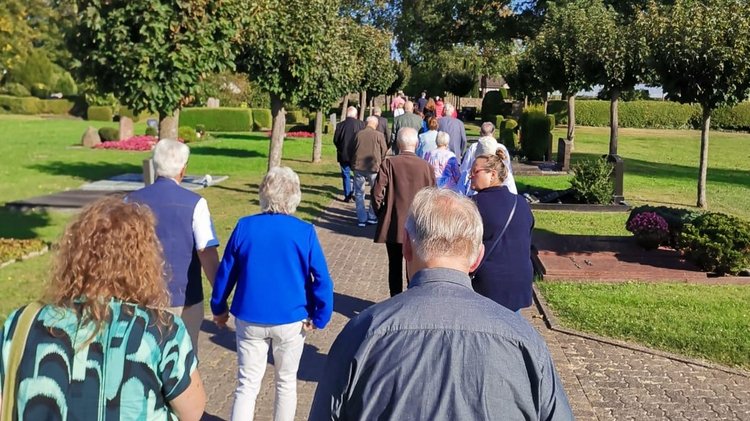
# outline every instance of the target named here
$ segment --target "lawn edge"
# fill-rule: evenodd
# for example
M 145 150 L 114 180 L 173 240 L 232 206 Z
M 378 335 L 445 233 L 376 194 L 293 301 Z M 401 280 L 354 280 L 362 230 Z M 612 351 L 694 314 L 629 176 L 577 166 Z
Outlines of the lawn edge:
M 20 262 L 46 254 L 50 249 L 50 245 L 46 245 L 46 246 L 36 251 L 31 252 L 27 254 L 14 259 L 11 259 L 4 262 L 0 262 L 0 270 L 14 263 Z
M 732 374 L 750 378 L 750 371 L 745 370 L 738 368 L 731 367 L 699 358 L 690 357 L 653 348 L 634 343 L 567 328 L 560 323 L 549 306 L 535 283 L 532 287 L 534 299 L 546 325 L 549 329 L 557 332 L 590 340 L 635 351 L 649 354 L 688 364 L 721 371 Z

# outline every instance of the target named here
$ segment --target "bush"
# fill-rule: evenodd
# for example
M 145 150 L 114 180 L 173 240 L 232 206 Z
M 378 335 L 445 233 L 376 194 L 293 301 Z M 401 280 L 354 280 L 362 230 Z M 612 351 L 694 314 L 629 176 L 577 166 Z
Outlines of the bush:
M 507 92 L 499 91 L 489 91 L 484 96 L 482 100 L 481 111 L 482 121 L 494 121 L 491 116 L 500 115 L 504 115 L 504 113 L 507 109 L 505 99 L 507 96 Z
M 261 89 L 258 84 L 248 79 L 247 75 L 241 73 L 223 72 L 210 75 L 202 80 L 198 87 L 198 92 L 196 96 L 197 103 L 201 105 L 206 105 L 209 97 L 218 99 L 222 107 L 241 107 L 243 104 L 247 107 L 256 107 L 261 108 L 270 106 L 270 98 L 269 94 Z
M 499 130 L 499 140 L 511 153 L 515 153 L 518 148 L 518 122 L 513 119 L 507 119 L 499 122 L 498 128 Z
M 604 159 L 583 160 L 572 166 L 573 176 L 571 180 L 571 187 L 576 198 L 583 203 L 596 204 L 607 204 L 611 203 L 614 190 L 613 184 L 611 178 L 613 167 Z
M 252 109 L 252 115 L 254 123 L 254 130 L 272 129 L 272 115 L 270 109 Z
M 119 138 L 119 129 L 112 127 L 103 127 L 99 129 L 98 133 L 100 137 L 102 142 L 108 142 L 121 140 Z
M 203 135 L 206 131 L 205 125 L 201 124 L 197 124 L 195 128 L 196 133 Z
M 49 114 L 64 115 L 69 114 L 73 110 L 75 106 L 75 102 L 65 99 L 46 99 L 44 100 L 40 100 L 41 108 L 41 112 Z
M 109 122 L 113 121 L 113 109 L 109 106 L 89 106 L 87 112 L 87 120 L 94 121 L 105 121 Z
M 6 262 L 20 259 L 32 253 L 43 251 L 47 246 L 46 242 L 36 239 L 24 239 L 0 238 L 0 264 Z
M 33 97 L 16 97 L 0 95 L 0 107 L 12 114 L 21 114 L 30 115 L 39 114 L 42 110 L 42 103 L 40 99 Z
M 30 90 L 23 85 L 19 83 L 9 83 L 2 87 L 1 93 L 17 97 L 24 97 L 31 96 Z
M 305 113 L 300 110 L 296 110 L 292 111 L 286 111 L 286 123 L 291 124 L 300 124 L 305 125 L 309 124 L 309 120 L 305 117 Z
M 187 144 L 189 143 L 193 143 L 198 141 L 198 137 L 196 131 L 193 127 L 185 126 L 180 126 L 178 129 L 178 136 L 183 142 Z
M 656 206 L 644 205 L 632 209 L 626 223 L 626 227 L 634 217 L 641 213 L 648 212 L 653 212 L 664 218 L 668 225 L 669 229 L 669 238 L 668 245 L 673 248 L 677 249 L 678 240 L 682 232 L 685 225 L 690 223 L 703 213 L 686 209 L 661 206 Z
M 58 73 L 63 71 L 50 60 L 42 49 L 34 49 L 26 58 L 26 59 L 7 73 L 7 82 L 14 82 L 22 84 L 34 94 L 32 87 L 36 84 L 41 85 L 47 88 L 53 86 Z
M 735 217 L 718 213 L 707 213 L 697 218 L 690 224 L 686 225 L 679 240 L 679 246 L 687 258 L 705 271 L 714 272 L 718 274 L 735 274 L 750 267 L 750 223 Z
M 57 75 L 52 86 L 52 91 L 61 93 L 65 96 L 70 96 L 78 94 L 78 89 L 77 85 L 75 81 L 69 72 L 63 71 Z
M 744 102 L 732 107 L 722 107 L 717 109 L 712 113 L 711 122 L 711 127 L 720 129 L 750 131 L 750 102 Z
M 248 131 L 252 130 L 253 124 L 253 118 L 251 109 L 245 108 L 187 108 L 182 110 L 180 114 L 180 123 L 185 126 L 194 127 L 200 124 L 205 126 L 205 130 L 212 131 Z
M 42 99 L 50 98 L 51 91 L 47 84 L 40 83 L 36 83 L 31 85 L 30 89 L 32 96 Z
M 524 112 L 520 121 L 522 134 L 521 143 L 521 149 L 522 153 L 528 160 L 535 161 L 544 160 L 551 140 L 551 136 L 550 121 L 547 116 L 543 111 L 536 109 L 532 109 Z

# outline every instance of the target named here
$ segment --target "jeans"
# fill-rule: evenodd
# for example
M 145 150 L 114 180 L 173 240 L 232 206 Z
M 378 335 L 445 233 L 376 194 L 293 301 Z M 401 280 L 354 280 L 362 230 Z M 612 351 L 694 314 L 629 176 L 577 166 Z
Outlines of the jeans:
M 360 171 L 354 170 L 354 194 L 356 206 L 357 217 L 358 223 L 365 223 L 368 219 L 373 220 L 377 219 L 371 204 L 365 209 L 365 183 L 367 182 L 372 190 L 377 173 L 366 171 Z
M 343 186 L 344 196 L 345 198 L 352 194 L 351 168 L 349 163 L 340 163 Z
M 236 328 L 238 363 L 238 379 L 231 419 L 235 421 L 253 420 L 255 403 L 266 368 L 269 342 L 272 348 L 275 372 L 275 389 L 274 421 L 294 421 L 297 403 L 297 373 L 304 345 L 305 335 L 301 321 L 282 325 L 269 325 L 250 323 L 236 319 Z

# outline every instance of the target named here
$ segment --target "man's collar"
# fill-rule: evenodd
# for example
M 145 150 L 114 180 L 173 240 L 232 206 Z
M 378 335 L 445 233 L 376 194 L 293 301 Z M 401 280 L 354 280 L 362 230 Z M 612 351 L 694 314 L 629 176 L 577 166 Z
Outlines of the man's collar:
M 180 185 L 180 183 L 176 180 L 172 178 L 168 177 L 160 176 L 155 180 L 155 182 L 159 182 L 161 180 L 169 180 L 178 185 Z
M 408 288 L 410 288 L 426 284 L 432 282 L 446 282 L 453 283 L 472 289 L 471 279 L 468 274 L 455 269 L 441 268 L 426 268 L 428 269 L 423 269 L 416 273 L 409 282 Z

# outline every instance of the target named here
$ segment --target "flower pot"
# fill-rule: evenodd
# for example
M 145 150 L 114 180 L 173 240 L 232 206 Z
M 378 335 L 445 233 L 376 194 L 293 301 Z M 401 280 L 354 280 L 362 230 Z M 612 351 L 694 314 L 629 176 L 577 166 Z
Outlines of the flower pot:
M 657 249 L 663 240 L 663 236 L 655 233 L 648 233 L 646 234 L 640 234 L 635 236 L 636 243 L 643 248 L 647 250 L 652 250 Z

